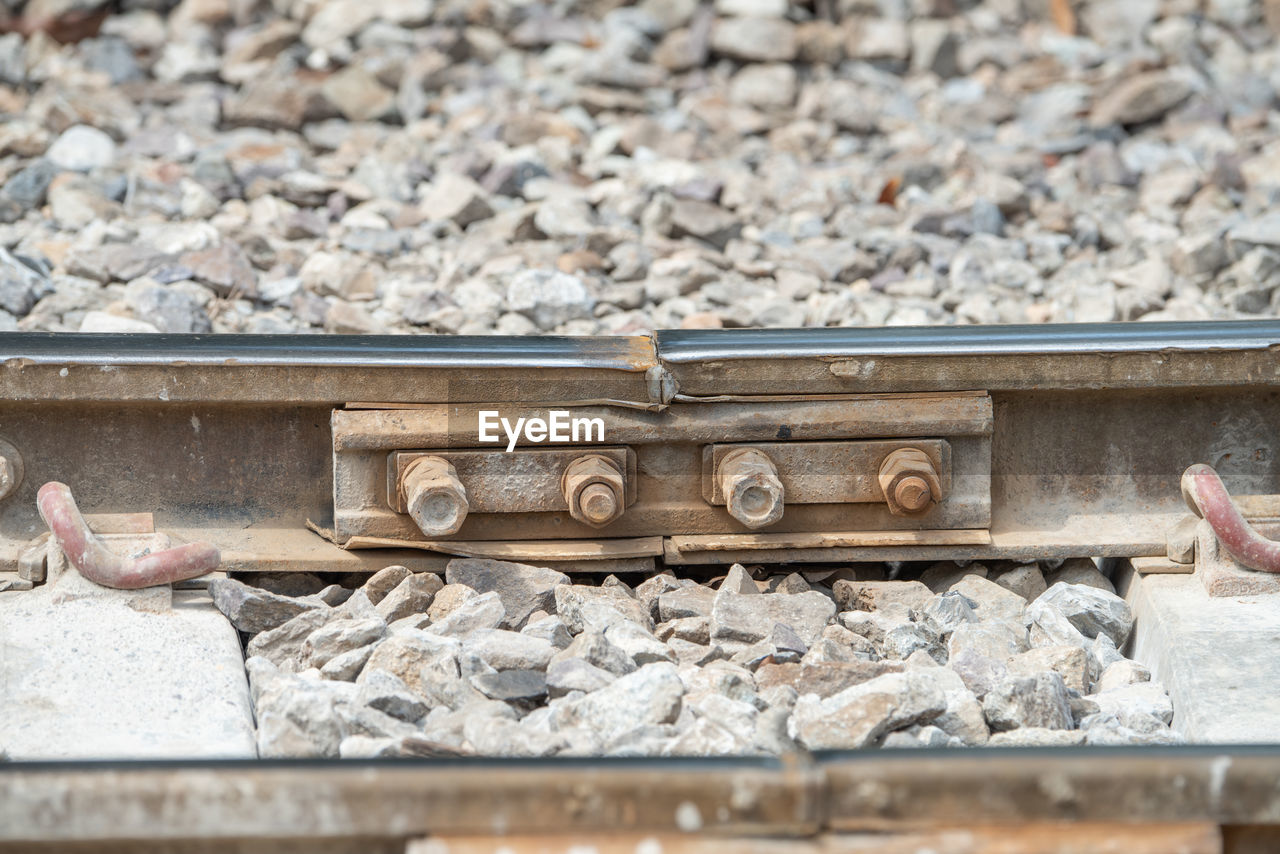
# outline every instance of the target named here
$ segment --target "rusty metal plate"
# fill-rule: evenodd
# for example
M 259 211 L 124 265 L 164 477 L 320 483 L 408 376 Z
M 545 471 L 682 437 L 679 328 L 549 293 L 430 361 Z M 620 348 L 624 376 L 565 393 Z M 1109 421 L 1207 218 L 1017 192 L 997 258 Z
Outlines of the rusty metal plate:
M 719 444 L 706 446 L 703 451 L 702 474 L 702 496 L 711 504 L 722 506 L 726 503 L 719 479 L 715 475 L 723 458 L 736 450 L 751 448 L 765 453 L 775 465 L 784 488 L 786 504 L 881 503 L 886 499 L 877 478 L 881 462 L 894 450 L 905 448 L 918 449 L 928 455 L 941 479 L 943 499 L 949 494 L 951 482 L 951 450 L 948 441 L 930 440 L 840 441 L 834 442 Z
M 470 513 L 564 512 L 569 509 L 561 488 L 563 472 L 573 461 L 587 454 L 606 457 L 625 474 L 627 506 L 636 501 L 636 457 L 633 450 L 623 447 L 593 447 L 588 449 L 572 448 L 522 449 L 508 453 L 500 450 L 438 450 L 394 451 L 389 455 L 387 469 L 387 502 L 398 513 L 407 513 L 405 498 L 401 486 L 404 472 L 414 461 L 425 456 L 437 456 L 451 463 L 466 490 Z

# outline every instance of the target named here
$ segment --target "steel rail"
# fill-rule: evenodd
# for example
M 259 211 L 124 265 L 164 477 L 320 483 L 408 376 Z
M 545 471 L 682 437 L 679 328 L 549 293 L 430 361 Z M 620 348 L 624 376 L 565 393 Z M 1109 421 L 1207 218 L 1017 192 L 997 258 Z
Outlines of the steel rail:
M 1113 822 L 1133 825 L 1205 822 L 1217 825 L 1280 826 L 1280 803 L 1274 794 L 1280 775 L 1280 745 L 877 750 L 790 756 L 777 759 L 727 758 L 621 759 L 457 759 L 76 762 L 0 764 L 0 844 L 167 840 L 406 838 L 435 834 L 499 836 L 580 832 L 802 838 L 825 832 L 1056 823 Z

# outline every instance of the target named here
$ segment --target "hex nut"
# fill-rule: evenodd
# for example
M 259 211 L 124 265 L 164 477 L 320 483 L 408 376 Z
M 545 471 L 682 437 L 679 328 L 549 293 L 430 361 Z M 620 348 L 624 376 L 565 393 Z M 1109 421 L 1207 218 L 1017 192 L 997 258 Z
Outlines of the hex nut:
M 900 448 L 891 452 L 883 461 L 879 469 L 878 478 L 888 508 L 893 515 L 915 515 L 925 511 L 942 498 L 941 481 L 932 461 L 925 452 L 914 448 Z
M 441 537 L 454 534 L 461 528 L 469 510 L 466 492 L 453 467 L 447 460 L 436 456 L 426 456 L 413 461 L 402 474 L 401 487 L 406 499 L 407 511 L 424 535 L 428 537 Z
M 614 462 L 603 456 L 594 454 L 576 458 L 566 468 L 561 480 L 562 491 L 572 518 L 592 527 L 602 527 L 621 517 L 626 505 L 626 484 L 624 475 Z
M 785 506 L 785 490 L 777 474 L 776 466 L 766 454 L 756 449 L 743 448 L 733 451 L 721 459 L 717 468 L 716 475 L 730 515 L 745 526 L 756 529 L 772 525 L 783 517 Z

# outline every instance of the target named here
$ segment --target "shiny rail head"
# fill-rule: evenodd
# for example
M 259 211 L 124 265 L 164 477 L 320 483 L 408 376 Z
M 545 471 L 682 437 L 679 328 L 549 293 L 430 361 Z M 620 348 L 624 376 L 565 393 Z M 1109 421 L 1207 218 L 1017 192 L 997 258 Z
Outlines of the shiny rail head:
M 845 328 L 708 330 L 665 330 L 655 333 L 659 354 L 665 363 L 683 364 L 717 360 L 794 359 L 833 357 L 998 355 L 1130 352 L 1259 350 L 1280 347 L 1280 320 L 1251 321 L 1201 321 L 1179 322 Z
M 657 365 L 652 338 L 633 336 L 568 337 L 561 336 L 333 335 L 163 334 L 107 334 L 0 332 L 0 361 L 39 364 L 96 365 L 145 365 L 327 367 L 354 366 L 424 368 L 586 368 L 644 372 Z

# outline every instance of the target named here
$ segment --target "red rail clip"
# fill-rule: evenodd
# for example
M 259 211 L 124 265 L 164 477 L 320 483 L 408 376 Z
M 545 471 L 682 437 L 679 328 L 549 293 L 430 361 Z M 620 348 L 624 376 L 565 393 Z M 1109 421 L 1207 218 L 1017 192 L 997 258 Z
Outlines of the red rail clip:
M 1186 469 L 1181 479 L 1182 494 L 1189 508 L 1198 516 L 1207 521 L 1225 550 L 1240 564 L 1251 569 L 1272 573 L 1280 573 L 1280 544 L 1261 535 L 1248 523 L 1233 503 L 1220 477 L 1212 467 L 1204 464 L 1195 464 Z
M 37 499 L 39 513 L 50 529 L 54 540 L 77 570 L 88 579 L 103 586 L 119 589 L 137 589 L 199 577 L 216 569 L 221 560 L 219 550 L 208 542 L 195 542 L 134 558 L 122 557 L 110 551 L 91 530 L 76 505 L 69 486 L 58 482 L 49 482 L 40 488 Z

